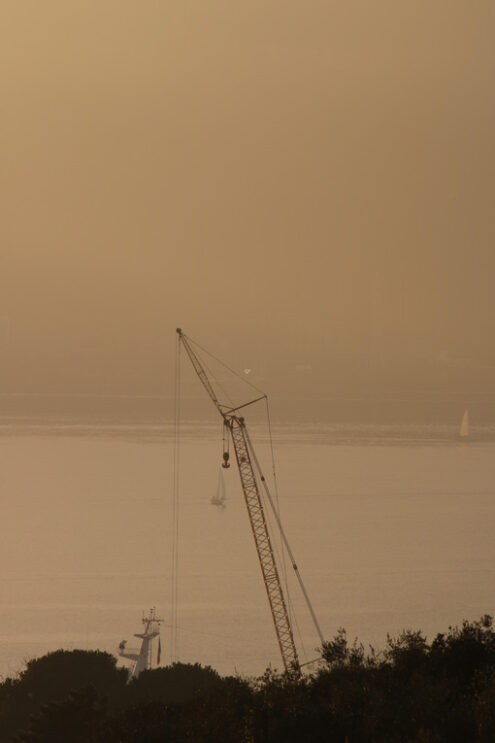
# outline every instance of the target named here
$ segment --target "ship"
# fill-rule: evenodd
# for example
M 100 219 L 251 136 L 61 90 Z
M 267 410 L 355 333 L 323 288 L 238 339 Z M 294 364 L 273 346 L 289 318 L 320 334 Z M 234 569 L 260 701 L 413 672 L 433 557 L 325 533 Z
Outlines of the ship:
M 134 637 L 141 639 L 141 644 L 139 649 L 127 649 L 127 641 L 123 640 L 119 645 L 118 656 L 132 661 L 129 678 L 137 678 L 142 671 L 149 670 L 153 667 L 152 648 L 153 650 L 153 640 L 158 637 L 158 645 L 156 662 L 156 666 L 160 666 L 161 654 L 160 625 L 164 620 L 156 616 L 156 610 L 153 606 L 146 617 L 143 612 L 142 623 L 144 627 L 144 631 L 140 633 L 135 633 Z

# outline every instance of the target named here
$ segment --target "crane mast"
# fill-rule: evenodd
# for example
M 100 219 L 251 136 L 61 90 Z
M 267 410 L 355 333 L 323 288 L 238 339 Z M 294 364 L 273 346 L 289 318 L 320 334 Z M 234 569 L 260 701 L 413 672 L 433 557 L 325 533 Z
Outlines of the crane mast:
M 221 404 L 218 399 L 202 364 L 182 330 L 178 327 L 177 332 L 199 378 L 223 419 L 225 426 L 229 431 L 236 457 L 243 492 L 270 608 L 284 667 L 287 672 L 300 672 L 300 666 L 287 607 L 269 533 L 254 465 L 256 459 L 243 417 L 236 415 L 241 406 L 234 408 Z M 224 455 L 224 466 L 228 466 L 228 454 L 226 460 Z

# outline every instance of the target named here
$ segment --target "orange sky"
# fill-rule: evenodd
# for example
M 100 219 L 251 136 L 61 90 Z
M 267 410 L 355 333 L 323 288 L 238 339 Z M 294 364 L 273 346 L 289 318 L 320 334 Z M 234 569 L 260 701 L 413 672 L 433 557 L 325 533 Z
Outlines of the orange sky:
M 388 369 L 397 384 L 411 387 L 437 377 L 438 364 L 450 372 L 463 365 L 463 384 L 489 384 L 495 367 L 494 232 L 494 117 L 495 7 L 490 0 L 262 1 L 112 0 L 3 0 L 0 9 L 0 79 L 2 91 L 0 265 L 0 391 L 165 391 L 171 375 L 176 324 L 234 364 L 274 369 L 310 362 L 317 387 L 358 384 L 370 369 Z

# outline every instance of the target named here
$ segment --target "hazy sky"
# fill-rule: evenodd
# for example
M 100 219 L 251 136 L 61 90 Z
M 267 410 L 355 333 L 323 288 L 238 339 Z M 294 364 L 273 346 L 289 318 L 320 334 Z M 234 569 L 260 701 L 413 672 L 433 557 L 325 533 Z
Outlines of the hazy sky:
M 0 4 L 1 160 L 0 391 L 41 390 L 167 392 L 173 366 L 174 330 L 177 325 L 234 364 L 273 369 L 311 363 L 318 384 L 359 383 L 368 368 L 390 370 L 404 385 L 415 386 L 417 369 L 468 368 L 467 381 L 490 380 L 495 366 L 494 227 L 495 134 L 495 4 L 490 0 L 91 0 L 4 0 Z

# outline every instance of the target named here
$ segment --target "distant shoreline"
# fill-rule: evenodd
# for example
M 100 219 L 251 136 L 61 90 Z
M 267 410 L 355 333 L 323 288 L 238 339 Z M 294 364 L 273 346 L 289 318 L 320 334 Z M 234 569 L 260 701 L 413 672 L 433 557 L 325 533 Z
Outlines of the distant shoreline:
M 354 394 L 305 397 L 270 396 L 270 403 L 272 423 L 289 424 L 307 423 L 324 424 L 375 425 L 459 426 L 465 409 L 469 409 L 472 428 L 495 425 L 495 395 L 483 393 L 441 393 L 430 391 L 418 391 L 414 393 L 393 393 L 358 396 Z M 174 398 L 167 395 L 72 393 L 46 393 L 0 392 L 0 420 L 21 423 L 23 419 L 49 424 L 63 420 L 85 423 L 153 424 L 166 422 L 174 419 Z M 184 421 L 216 422 L 217 414 L 210 402 L 198 389 L 198 394 L 181 396 L 181 416 Z M 262 404 L 251 407 L 247 414 L 252 421 L 264 421 L 265 409 Z

